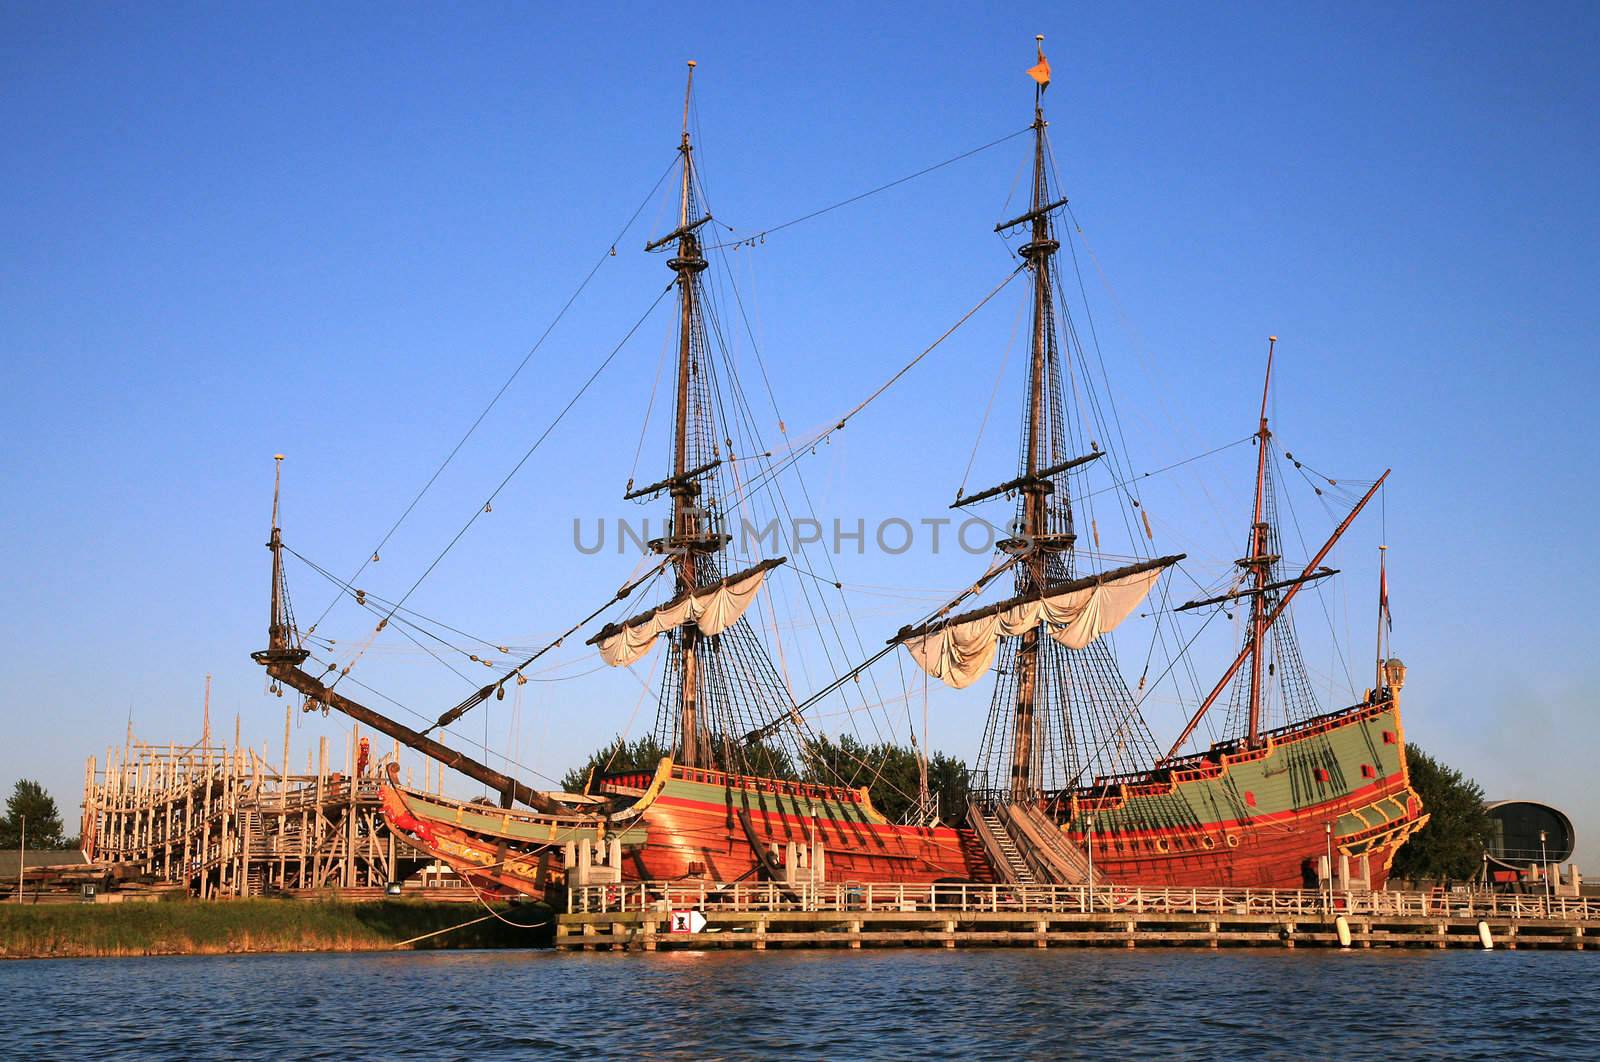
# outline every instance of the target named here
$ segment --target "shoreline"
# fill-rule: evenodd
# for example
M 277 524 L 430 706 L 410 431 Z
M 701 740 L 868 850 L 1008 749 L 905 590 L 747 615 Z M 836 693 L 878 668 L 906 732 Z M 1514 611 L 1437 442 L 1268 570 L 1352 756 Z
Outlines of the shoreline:
M 403 899 L 353 903 L 335 900 L 299 901 L 268 899 L 207 901 L 183 900 L 141 903 L 78 905 L 65 904 L 0 906 L 0 959 L 107 958 L 197 955 L 332 953 L 549 947 L 554 935 L 553 917 L 541 910 L 544 922 L 532 925 L 509 925 L 478 906 Z M 517 921 L 534 917 L 533 912 L 500 907 L 494 912 Z

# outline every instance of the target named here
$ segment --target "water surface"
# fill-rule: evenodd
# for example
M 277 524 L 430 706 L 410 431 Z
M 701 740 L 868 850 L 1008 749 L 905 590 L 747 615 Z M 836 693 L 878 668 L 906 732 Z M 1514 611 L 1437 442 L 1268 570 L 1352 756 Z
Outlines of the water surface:
M 1595 1057 L 1600 1050 L 1600 955 L 1567 952 L 1259 951 L 975 949 L 952 951 L 590 953 L 476 952 L 21 961 L 0 963 L 0 1032 L 12 1057 L 62 1059 L 143 1057 L 317 1059 L 393 1058 L 490 1060 L 520 1057 L 615 1058 L 1363 1058 L 1564 1059 Z

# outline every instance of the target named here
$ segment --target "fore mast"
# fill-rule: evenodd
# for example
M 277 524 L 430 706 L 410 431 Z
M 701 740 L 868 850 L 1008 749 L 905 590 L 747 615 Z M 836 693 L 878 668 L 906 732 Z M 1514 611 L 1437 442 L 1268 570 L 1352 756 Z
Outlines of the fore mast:
M 769 572 L 787 558 L 770 558 L 728 574 L 722 558 L 732 539 L 724 530 L 724 508 L 739 491 L 726 466 L 736 459 L 732 430 L 718 418 L 719 385 L 706 324 L 706 294 L 700 277 L 707 267 L 700 231 L 713 217 L 700 198 L 689 123 L 695 62 L 690 61 L 682 117 L 677 228 L 645 245 L 645 252 L 667 251 L 677 293 L 676 354 L 669 462 L 670 476 L 636 490 L 630 479 L 624 499 L 639 500 L 665 493 L 671 501 L 665 533 L 648 544 L 671 573 L 674 591 L 668 602 L 620 622 L 610 623 L 589 639 L 611 666 L 627 666 L 643 658 L 658 637 L 668 646 L 654 737 L 683 766 L 782 773 L 794 767 L 793 751 L 747 747 L 741 739 L 791 714 L 794 703 L 754 630 L 742 618 Z
M 689 472 L 691 386 L 699 379 L 696 362 L 699 315 L 699 275 L 709 264 L 702 255 L 696 230 L 709 219 L 709 215 L 690 222 L 693 194 L 693 147 L 688 125 L 695 61 L 689 60 L 680 146 L 681 180 L 678 229 L 650 246 L 646 250 L 677 240 L 677 254 L 667 262 L 677 277 L 679 317 L 675 409 L 672 445 L 671 509 L 671 535 L 654 544 L 659 551 L 676 554 L 675 570 L 678 595 L 692 594 L 700 585 L 699 558 L 721 546 L 715 535 L 708 535 L 702 519 L 705 514 L 697 501 L 702 489 Z M 697 690 L 700 635 L 695 627 L 684 628 L 680 642 L 678 759 L 684 766 L 698 766 L 702 758 Z

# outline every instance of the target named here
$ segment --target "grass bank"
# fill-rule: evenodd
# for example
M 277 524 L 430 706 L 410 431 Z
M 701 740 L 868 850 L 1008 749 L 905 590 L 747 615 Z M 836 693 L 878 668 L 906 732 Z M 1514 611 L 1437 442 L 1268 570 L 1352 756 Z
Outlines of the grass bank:
M 488 915 L 481 906 L 411 900 L 389 900 L 363 903 L 270 900 L 188 901 L 83 905 L 0 905 L 0 958 L 89 957 L 282 952 L 391 950 L 404 941 Z M 491 918 L 406 945 L 415 949 L 483 948 L 548 946 L 553 933 L 551 926 L 519 928 Z M 519 922 L 537 921 L 544 909 L 521 908 L 500 912 Z

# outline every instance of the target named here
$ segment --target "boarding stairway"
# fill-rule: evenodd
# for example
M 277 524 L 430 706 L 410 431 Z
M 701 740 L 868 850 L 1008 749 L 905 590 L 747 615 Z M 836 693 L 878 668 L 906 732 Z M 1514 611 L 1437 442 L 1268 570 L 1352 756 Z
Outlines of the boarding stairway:
M 1035 880 L 1019 850 L 996 812 L 974 804 L 970 810 L 969 819 L 979 838 L 988 861 L 994 869 L 998 880 L 1014 884 L 1034 884 Z
M 987 802 L 971 801 L 968 808 L 968 819 L 998 880 L 1013 884 L 1077 885 L 1090 882 L 1090 861 L 1086 852 L 1066 839 L 1059 827 L 1036 803 Z M 1103 877 L 1095 871 L 1092 882 L 1097 885 L 1105 883 Z

